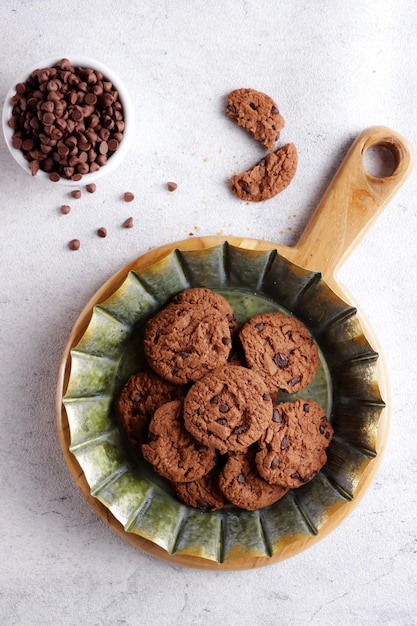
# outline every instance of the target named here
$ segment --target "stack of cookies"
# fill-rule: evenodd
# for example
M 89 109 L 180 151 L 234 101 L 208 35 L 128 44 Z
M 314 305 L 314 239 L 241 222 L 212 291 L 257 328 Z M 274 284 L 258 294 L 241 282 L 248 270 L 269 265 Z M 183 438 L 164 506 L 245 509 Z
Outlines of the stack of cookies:
M 317 346 L 304 325 L 293 317 L 280 313 L 267 313 L 253 317 L 239 330 L 231 305 L 219 294 L 204 288 L 193 288 L 181 292 L 147 323 L 144 338 L 144 352 L 150 368 L 130 377 L 116 402 L 117 414 L 130 444 L 162 476 L 170 481 L 177 496 L 188 505 L 208 510 L 217 510 L 231 504 L 247 510 L 259 509 L 278 501 L 290 489 L 297 488 L 312 479 L 326 462 L 326 452 L 334 432 L 323 409 L 313 400 L 298 400 L 276 404 L 280 389 L 293 394 L 311 383 L 317 371 L 319 363 Z

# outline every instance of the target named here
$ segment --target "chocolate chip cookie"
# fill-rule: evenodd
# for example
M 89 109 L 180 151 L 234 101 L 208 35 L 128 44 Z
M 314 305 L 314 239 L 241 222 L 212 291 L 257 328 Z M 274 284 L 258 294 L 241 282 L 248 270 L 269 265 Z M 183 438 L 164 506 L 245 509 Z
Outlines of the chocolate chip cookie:
M 247 88 L 242 88 L 233 91 L 227 95 L 226 115 L 247 131 L 252 134 L 255 139 L 263 144 L 268 150 L 272 150 L 281 130 L 284 126 L 284 119 L 280 113 L 276 104 L 270 96 L 256 90 Z
M 284 190 L 291 182 L 296 172 L 298 161 L 297 149 L 293 143 L 288 143 L 277 150 L 269 154 L 260 160 L 256 165 L 244 172 L 234 175 L 231 179 L 230 184 L 230 188 L 239 199 L 247 201 L 259 202 L 267 200 L 272 198 Z
M 143 456 L 155 469 L 160 475 L 172 481 L 179 482 L 187 482 L 197 480 L 213 469 L 216 463 L 216 453 L 214 449 L 202 444 L 194 439 L 184 427 L 182 416 L 182 401 L 176 400 L 160 406 L 155 412 L 151 420 L 149 427 L 148 443 L 142 444 L 141 448 Z
M 194 305 L 202 305 L 208 308 L 212 308 L 227 319 L 231 332 L 235 331 L 237 327 L 236 319 L 233 308 L 225 298 L 219 294 L 207 288 L 201 287 L 196 287 L 184 290 L 177 294 L 172 298 L 172 302 L 179 304 L 184 303 L 188 303 Z
M 147 370 L 135 374 L 130 377 L 124 386 L 119 397 L 116 402 L 116 411 L 122 427 L 127 436 L 129 443 L 134 447 L 147 441 L 149 423 L 154 413 L 159 406 L 173 400 L 183 399 L 184 395 L 183 389 L 161 378 L 152 371 Z
M 294 393 L 305 387 L 312 382 L 319 366 L 318 348 L 305 325 L 294 317 L 281 313 L 271 312 L 252 317 L 243 327 L 239 334 L 248 366 L 260 375 L 267 386 L 270 393 L 277 389 L 281 389 L 290 394 Z
M 274 407 L 273 419 L 260 439 L 258 443 L 259 450 L 256 455 L 256 465 L 259 473 L 267 482 L 289 488 L 296 488 L 311 480 L 320 470 L 326 462 L 326 452 L 333 436 L 333 429 L 323 409 L 314 400 L 303 400 L 299 399 L 294 402 L 283 403 Z
M 271 420 L 273 408 L 271 397 L 260 376 L 249 369 L 239 366 L 226 365 L 218 368 L 194 384 L 187 393 L 184 402 L 184 422 L 187 429 L 197 440 L 206 445 L 216 448 L 222 453 L 232 450 L 239 451 L 244 450 L 259 438 Z
M 276 502 L 280 499 L 288 492 L 288 488 L 283 487 L 279 485 L 271 485 L 259 475 L 255 462 L 255 450 L 251 448 L 245 453 L 230 453 L 227 461 L 219 476 L 219 487 L 231 503 L 243 509 L 252 510 L 263 508 Z
M 218 482 L 218 477 L 219 471 L 214 468 L 210 473 L 195 481 L 184 483 L 172 483 L 172 486 L 178 498 L 186 504 L 195 508 L 211 511 L 219 510 L 225 507 L 228 502 L 226 497 L 220 489 Z
M 203 304 L 191 304 L 187 302 L 172 302 L 148 321 L 145 329 L 144 340 L 144 352 L 149 365 L 158 374 L 163 378 L 175 384 L 182 385 L 199 380 L 206 374 L 227 361 L 232 345 L 231 333 L 228 319 L 212 307 L 208 307 Z

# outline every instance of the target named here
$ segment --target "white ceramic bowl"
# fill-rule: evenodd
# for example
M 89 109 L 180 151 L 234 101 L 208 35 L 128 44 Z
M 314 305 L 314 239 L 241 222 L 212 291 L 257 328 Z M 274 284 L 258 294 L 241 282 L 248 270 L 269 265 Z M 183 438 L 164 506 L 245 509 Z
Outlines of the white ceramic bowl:
M 75 181 L 62 177 L 54 184 L 74 187 L 95 182 L 100 178 L 110 174 L 120 165 L 128 150 L 131 142 L 133 131 L 133 106 L 128 91 L 118 76 L 109 68 L 96 60 L 83 56 L 67 56 L 63 55 L 43 60 L 30 68 L 14 82 L 6 96 L 2 118 L 3 131 L 7 145 L 12 156 L 15 160 L 28 174 L 32 176 L 29 164 L 21 150 L 13 147 L 12 142 L 14 131 L 8 123 L 12 115 L 12 108 L 11 99 L 16 93 L 16 84 L 25 82 L 30 75 L 35 69 L 52 67 L 64 58 L 68 58 L 71 64 L 75 67 L 91 68 L 100 72 L 110 81 L 118 92 L 120 101 L 122 105 L 125 125 L 122 139 L 117 150 L 109 157 L 107 163 L 101 166 L 98 171 L 83 175 L 81 180 Z M 39 170 L 33 178 L 51 183 L 48 173 Z

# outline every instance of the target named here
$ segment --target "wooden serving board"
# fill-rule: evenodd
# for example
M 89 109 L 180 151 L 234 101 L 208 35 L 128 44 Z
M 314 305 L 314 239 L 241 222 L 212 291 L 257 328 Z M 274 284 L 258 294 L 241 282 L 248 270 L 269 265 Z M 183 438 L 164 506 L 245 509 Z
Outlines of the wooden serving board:
M 347 303 L 353 304 L 351 297 L 337 279 L 337 271 L 411 172 L 414 160 L 413 150 L 408 141 L 397 133 L 386 127 L 376 126 L 365 130 L 355 140 L 296 245 L 291 247 L 265 241 L 229 236 L 195 237 L 171 243 L 150 251 L 123 268 L 104 284 L 83 310 L 68 340 L 62 359 L 59 372 L 56 399 L 57 423 L 63 454 L 73 477 L 91 507 L 115 530 L 127 540 L 148 553 L 165 560 L 187 566 L 215 569 L 242 569 L 261 566 L 274 561 L 257 557 L 242 559 L 237 562 L 220 564 L 196 557 L 170 555 L 164 550 L 146 539 L 134 534 L 125 532 L 122 526 L 98 500 L 92 497 L 83 473 L 75 458 L 69 450 L 70 439 L 68 423 L 62 404 L 70 372 L 70 352 L 83 335 L 91 318 L 93 307 L 107 298 L 121 285 L 130 271 L 139 271 L 157 262 L 175 249 L 185 251 L 209 248 L 226 241 L 235 246 L 250 250 L 264 251 L 273 249 L 293 263 L 307 270 L 320 272 L 328 286 Z M 377 340 L 363 315 L 359 312 L 361 324 L 366 338 L 379 354 L 378 384 L 386 404 L 380 419 L 377 440 L 377 456 L 366 470 L 354 500 L 343 507 L 340 514 L 333 515 L 326 531 L 326 535 L 348 514 L 365 492 L 374 476 L 379 464 L 388 433 L 390 407 L 388 381 L 385 363 Z M 391 151 L 395 162 L 393 174 L 382 178 L 372 176 L 364 166 L 364 153 L 373 146 L 381 146 Z M 291 556 L 307 546 L 291 545 L 283 549 L 278 561 Z M 315 542 L 318 537 L 312 537 L 308 544 Z

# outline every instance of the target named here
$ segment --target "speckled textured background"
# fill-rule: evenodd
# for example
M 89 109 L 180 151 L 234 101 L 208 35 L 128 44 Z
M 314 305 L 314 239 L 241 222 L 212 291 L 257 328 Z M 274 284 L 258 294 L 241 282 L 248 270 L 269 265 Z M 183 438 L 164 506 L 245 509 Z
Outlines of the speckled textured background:
M 390 435 L 379 472 L 363 500 L 341 526 L 314 547 L 285 562 L 257 570 L 224 573 L 183 569 L 154 559 L 121 540 L 92 511 L 73 482 L 62 457 L 55 426 L 54 394 L 59 361 L 70 330 L 90 297 L 116 270 L 153 247 L 195 235 L 230 234 L 294 245 L 353 139 L 366 127 L 380 124 L 391 127 L 417 145 L 414 103 L 417 99 L 415 55 L 416 7 L 412 0 L 292 2 L 210 0 L 206 2 L 99 1 L 62 3 L 49 0 L 4 0 L 0 6 L 2 29 L 0 83 L 2 103 L 11 84 L 38 59 L 85 54 L 110 66 L 127 84 L 136 108 L 136 140 L 122 167 L 98 184 L 96 193 L 72 201 L 63 187 L 41 184 L 17 168 L 0 137 L 1 216 L 0 239 L 0 466 L 1 516 L 0 614 L 3 625 L 228 625 L 373 624 L 409 625 L 416 623 L 417 599 L 415 592 L 417 542 L 414 396 L 417 383 L 414 350 L 417 307 L 415 234 L 417 230 L 416 175 L 410 177 L 342 268 L 340 276 L 378 336 L 389 370 L 392 412 Z M 251 166 L 264 151 L 223 115 L 226 92 L 245 85 L 266 92 L 276 100 L 287 123 L 279 142 L 295 142 L 299 153 L 299 169 L 289 188 L 273 200 L 257 205 L 239 202 L 227 188 L 228 176 Z M 68 251 L 67 242 L 76 236 L 82 242 L 79 252 Z M 136 200 L 128 205 L 121 200 L 124 191 L 133 191 Z M 132 214 L 135 228 L 125 230 L 120 225 Z M 168 180 L 176 181 L 179 189 L 170 194 L 165 187 Z M 95 230 L 106 226 L 109 236 L 101 240 Z M 71 204 L 71 214 L 61 215 L 60 204 Z

